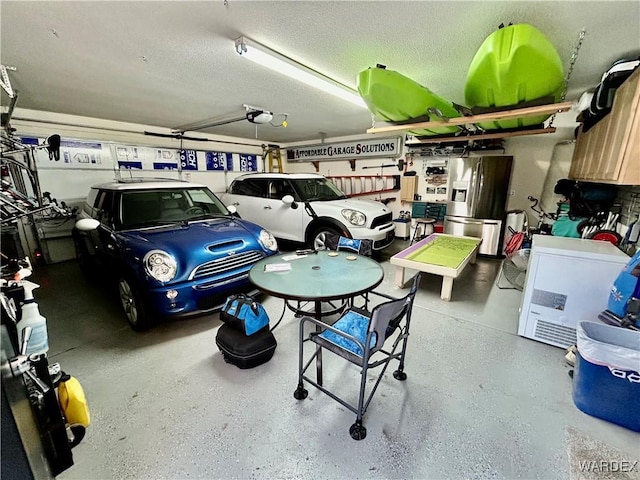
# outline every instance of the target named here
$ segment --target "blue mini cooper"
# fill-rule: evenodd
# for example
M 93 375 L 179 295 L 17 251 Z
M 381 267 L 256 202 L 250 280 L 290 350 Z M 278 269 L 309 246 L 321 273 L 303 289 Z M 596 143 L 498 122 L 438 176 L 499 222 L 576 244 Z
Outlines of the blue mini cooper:
M 227 208 L 206 186 L 182 181 L 132 179 L 94 186 L 89 193 L 73 232 L 79 262 L 85 271 L 103 276 L 106 272 L 114 273 L 118 283 L 119 296 L 126 316 L 132 328 L 138 331 L 149 329 L 155 319 L 205 313 L 219 308 L 229 294 L 251 289 L 247 274 L 255 262 L 278 251 L 276 240 L 271 233 L 255 224 L 236 217 L 233 207 Z

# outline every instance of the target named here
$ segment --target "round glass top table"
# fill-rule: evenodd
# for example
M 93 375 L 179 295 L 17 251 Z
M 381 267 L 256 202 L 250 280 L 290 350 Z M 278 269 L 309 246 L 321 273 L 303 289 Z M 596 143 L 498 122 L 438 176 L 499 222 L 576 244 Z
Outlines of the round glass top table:
M 304 255 L 298 255 L 294 252 L 276 255 L 265 258 L 254 264 L 249 273 L 249 279 L 260 291 L 285 299 L 286 305 L 297 313 L 302 312 L 288 304 L 287 300 L 310 301 L 314 302 L 314 311 L 310 312 L 316 319 L 321 320 L 323 315 L 322 302 L 351 298 L 372 290 L 382 282 L 384 274 L 382 267 L 375 261 L 367 257 L 345 252 L 324 250 Z M 322 386 L 322 355 L 321 348 L 316 349 L 316 381 Z M 299 341 L 302 342 L 302 331 Z M 316 330 L 321 331 L 317 325 Z
M 384 274 L 382 267 L 375 261 L 367 257 L 347 252 L 324 251 L 303 255 L 296 255 L 295 252 L 270 256 L 254 264 L 249 273 L 249 280 L 259 289 L 266 293 L 289 300 L 296 300 L 322 302 L 349 298 L 370 291 L 382 282 Z

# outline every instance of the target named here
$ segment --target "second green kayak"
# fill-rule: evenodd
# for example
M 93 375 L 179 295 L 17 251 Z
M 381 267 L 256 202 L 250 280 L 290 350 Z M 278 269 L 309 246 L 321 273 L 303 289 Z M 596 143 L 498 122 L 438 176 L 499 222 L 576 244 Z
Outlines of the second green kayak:
M 554 103 L 560 100 L 564 85 L 564 71 L 561 59 L 554 46 L 544 34 L 529 24 L 517 24 L 501 28 L 487 37 L 475 55 L 470 65 L 465 87 L 465 99 L 468 107 L 515 107 L 519 104 L 548 97 L 553 99 L 548 103 Z M 524 127 L 541 124 L 550 116 L 549 115 L 481 123 L 481 127 L 487 129 L 500 129 Z

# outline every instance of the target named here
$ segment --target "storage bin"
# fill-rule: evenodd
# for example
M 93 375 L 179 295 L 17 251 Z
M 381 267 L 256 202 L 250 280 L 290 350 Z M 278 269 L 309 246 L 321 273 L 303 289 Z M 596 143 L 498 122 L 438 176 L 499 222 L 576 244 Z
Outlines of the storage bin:
M 577 354 L 573 382 L 573 400 L 578 409 L 588 414 L 633 430 L 640 433 L 640 332 L 613 326 L 591 322 L 580 322 L 577 331 Z
M 397 218 L 393 220 L 395 227 L 395 237 L 400 239 L 407 240 L 410 238 L 410 234 L 411 220 L 408 218 Z

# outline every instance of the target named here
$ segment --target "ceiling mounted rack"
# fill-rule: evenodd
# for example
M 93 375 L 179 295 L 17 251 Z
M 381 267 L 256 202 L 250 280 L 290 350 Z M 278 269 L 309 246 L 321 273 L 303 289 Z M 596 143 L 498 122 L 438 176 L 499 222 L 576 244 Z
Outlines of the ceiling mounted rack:
M 416 144 L 428 144 L 445 142 L 449 141 L 495 139 L 519 136 L 553 133 L 557 130 L 553 127 L 546 127 L 515 129 L 497 131 L 480 129 L 477 124 L 501 120 L 525 118 L 534 116 L 549 115 L 567 111 L 573 106 L 571 102 L 526 107 L 452 118 L 436 121 L 424 121 L 413 123 L 404 123 L 400 125 L 385 124 L 381 126 L 374 126 L 366 131 L 371 134 L 378 134 L 396 132 L 407 132 L 413 130 L 447 126 L 462 126 L 469 132 L 480 132 L 478 133 L 464 133 L 457 135 L 417 137 L 413 140 L 407 141 L 405 145 Z

